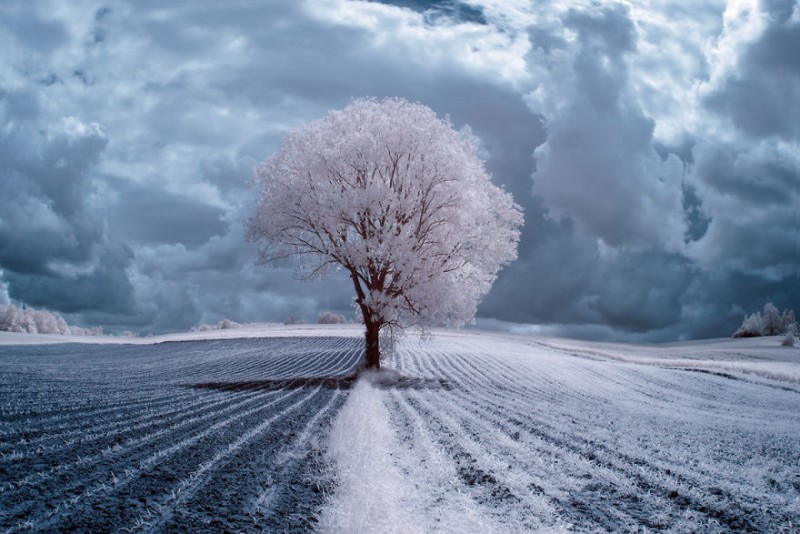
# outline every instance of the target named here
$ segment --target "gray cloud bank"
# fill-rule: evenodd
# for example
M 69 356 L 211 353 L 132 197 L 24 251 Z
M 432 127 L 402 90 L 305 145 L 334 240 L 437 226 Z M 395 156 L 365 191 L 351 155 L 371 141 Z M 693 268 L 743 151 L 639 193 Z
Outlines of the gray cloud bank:
M 478 312 L 483 319 L 541 325 L 567 335 L 654 340 L 729 335 L 745 314 L 771 300 L 778 306 L 800 308 L 800 54 L 800 8 L 792 1 L 705 1 L 686 7 L 684 2 L 369 2 L 321 0 L 301 2 L 88 2 L 67 7 L 55 2 L 11 2 L 0 5 L 0 46 L 4 51 L 0 80 L 0 298 L 64 313 L 70 323 L 102 326 L 108 331 L 164 332 L 229 318 L 238 322 L 283 320 L 290 315 L 313 319 L 321 309 L 352 315 L 352 295 L 341 279 L 297 282 L 290 266 L 255 266 L 253 248 L 244 241 L 242 226 L 253 207 L 256 192 L 245 187 L 252 167 L 278 149 L 285 133 L 358 96 L 399 96 L 424 103 L 479 137 L 489 170 L 524 208 L 526 220 L 518 261 L 504 271 Z

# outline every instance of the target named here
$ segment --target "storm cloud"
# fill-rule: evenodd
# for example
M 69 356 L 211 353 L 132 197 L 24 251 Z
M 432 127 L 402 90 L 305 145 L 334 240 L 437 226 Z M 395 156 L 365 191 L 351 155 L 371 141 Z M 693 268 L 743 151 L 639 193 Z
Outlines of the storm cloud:
M 478 137 L 488 169 L 524 209 L 526 220 L 517 261 L 504 270 L 479 310 L 480 319 L 543 326 L 548 332 L 609 338 L 668 339 L 731 334 L 744 315 L 771 300 L 778 306 L 800 308 L 800 62 L 800 9 L 793 0 L 677 2 L 507 2 L 310 0 L 299 2 L 209 2 L 89 2 L 67 6 L 47 1 L 0 5 L 0 47 L 5 51 L 0 86 L 0 299 L 50 309 L 83 326 L 103 325 L 107 331 L 165 332 L 229 318 L 238 322 L 283 320 L 290 315 L 312 321 L 322 309 L 352 316 L 352 295 L 343 276 L 306 282 L 294 279 L 291 265 L 256 266 L 253 246 L 244 240 L 243 225 L 253 208 L 256 193 L 246 185 L 253 167 L 278 150 L 285 134 L 360 96 L 397 96 L 424 103 Z

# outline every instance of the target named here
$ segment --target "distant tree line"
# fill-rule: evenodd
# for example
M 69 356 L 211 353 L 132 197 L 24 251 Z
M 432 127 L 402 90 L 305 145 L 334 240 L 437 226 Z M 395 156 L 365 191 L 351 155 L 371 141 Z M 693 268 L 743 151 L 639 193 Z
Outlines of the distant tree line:
M 217 330 L 221 330 L 234 329 L 242 327 L 243 325 L 227 318 L 222 320 L 217 323 L 209 324 L 202 324 L 191 328 L 191 331 L 195 332 L 199 332 Z
M 763 313 L 757 311 L 750 315 L 745 315 L 742 325 L 739 328 L 732 336 L 736 338 L 766 336 L 772 336 L 785 334 L 793 336 L 800 332 L 800 326 L 797 322 L 794 311 L 786 308 L 782 313 L 770 302 L 764 306 Z
M 191 331 L 196 332 L 233 329 L 256 326 L 259 323 L 239 323 L 226 318 L 216 323 L 207 323 L 192 327 Z M 317 324 L 349 324 L 348 319 L 343 315 L 328 311 L 322 311 L 317 318 Z M 304 319 L 289 315 L 282 324 L 286 325 L 296 325 L 307 324 Z
M 347 324 L 348 322 L 347 318 L 343 315 L 328 311 L 324 311 L 319 314 L 317 320 L 317 324 Z
M 99 336 L 103 335 L 102 327 L 86 328 L 68 325 L 60 314 L 44 310 L 25 307 L 20 308 L 15 305 L 0 305 L 0 331 L 36 334 L 78 335 L 89 336 Z

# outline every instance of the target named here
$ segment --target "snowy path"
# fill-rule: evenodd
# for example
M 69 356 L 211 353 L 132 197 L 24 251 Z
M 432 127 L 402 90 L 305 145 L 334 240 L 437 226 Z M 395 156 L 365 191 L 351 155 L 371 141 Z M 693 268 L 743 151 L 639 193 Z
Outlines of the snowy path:
M 145 346 L 67 345 L 0 347 L 0 530 L 13 532 L 32 528 L 45 531 L 152 531 L 175 530 L 194 531 L 305 530 L 315 523 L 313 517 L 323 498 L 314 481 L 318 479 L 319 440 L 346 397 L 332 378 L 350 376 L 361 354 L 361 342 L 352 338 L 304 338 L 203 341 Z
M 772 531 L 800 529 L 800 393 L 791 382 L 750 381 L 751 374 L 699 372 L 696 367 L 678 368 L 622 361 L 624 354 L 599 355 L 492 337 L 450 336 L 423 342 L 407 337 L 387 366 L 402 372 L 402 380 L 392 386 L 359 383 L 342 412 L 351 411 L 346 422 L 340 416 L 334 425 L 350 427 L 332 434 L 333 441 L 354 433 L 381 436 L 348 453 L 354 458 L 369 457 L 371 449 L 385 450 L 392 464 L 376 469 L 334 456 L 340 471 L 362 481 L 372 499 L 379 500 L 382 488 L 391 488 L 382 515 L 358 506 L 358 501 L 346 487 L 327 504 L 322 523 L 331 531 L 360 530 L 382 532 L 579 530 Z M 411 517 L 408 523 L 386 524 L 381 517 Z M 368 481 L 381 472 L 386 480 Z

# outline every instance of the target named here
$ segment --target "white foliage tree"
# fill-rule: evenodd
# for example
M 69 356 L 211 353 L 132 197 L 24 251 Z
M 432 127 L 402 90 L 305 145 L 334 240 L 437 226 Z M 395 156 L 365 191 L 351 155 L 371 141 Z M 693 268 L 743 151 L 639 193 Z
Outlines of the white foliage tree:
M 782 341 L 782 346 L 786 346 L 790 347 L 794 346 L 795 340 L 793 331 L 787 331 Z
M 794 311 L 789 309 L 785 309 L 782 314 L 778 310 L 770 301 L 764 307 L 763 315 L 757 312 L 749 316 L 746 315 L 741 327 L 733 334 L 733 338 L 742 337 L 771 336 L 789 333 L 794 334 L 800 330 L 800 325 L 797 324 Z
M 796 334 L 800 333 L 800 329 L 796 320 L 794 310 L 784 309 L 782 316 L 784 331 L 789 333 Z
M 0 304 L 0 331 L 13 332 L 20 332 L 22 331 L 18 324 L 18 309 L 13 305 L 4 306 Z
M 324 311 L 319 314 L 317 318 L 317 324 L 347 324 L 347 319 L 343 315 L 328 311 Z
M 196 332 L 201 332 L 219 330 L 235 329 L 243 326 L 241 324 L 226 318 L 216 323 L 212 324 L 207 323 L 192 327 L 191 331 Z
M 515 258 L 522 213 L 509 194 L 493 185 L 476 152 L 476 143 L 455 131 L 447 120 L 439 119 L 430 108 L 400 99 L 374 100 L 357 100 L 343 110 L 330 112 L 323 118 L 289 134 L 280 152 L 254 171 L 254 180 L 262 188 L 257 209 L 248 226 L 249 238 L 262 242 L 262 259 L 270 262 L 296 255 L 309 278 L 333 266 L 346 270 L 354 286 L 356 301 L 365 324 L 366 368 L 380 368 L 380 331 L 385 328 L 433 325 L 461 325 L 473 317 L 479 300 L 489 291 L 500 268 Z
M 784 333 L 784 328 L 782 316 L 777 307 L 775 307 L 770 301 L 765 305 L 762 317 L 762 331 L 763 335 L 768 336 L 778 335 Z
M 763 320 L 760 312 L 757 312 L 745 317 L 742 324 L 739 328 L 733 335 L 734 338 L 747 337 L 757 337 L 763 335 Z
M 103 334 L 101 327 L 91 328 L 84 328 L 73 326 L 69 326 L 60 314 L 40 309 L 35 309 L 28 307 L 19 308 L 13 304 L 6 306 L 0 305 L 0 331 L 37 334 L 88 335 L 95 336 Z

